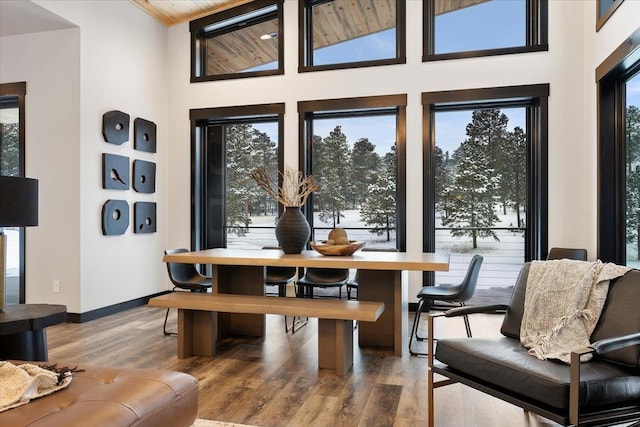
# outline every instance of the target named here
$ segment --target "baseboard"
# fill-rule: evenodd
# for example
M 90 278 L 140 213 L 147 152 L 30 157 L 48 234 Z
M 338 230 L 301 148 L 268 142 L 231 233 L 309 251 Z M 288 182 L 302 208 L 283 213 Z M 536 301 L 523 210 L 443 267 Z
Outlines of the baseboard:
M 107 316 L 133 308 L 148 304 L 148 299 L 171 292 L 169 291 L 164 291 L 158 293 L 142 297 L 97 309 L 82 313 L 67 313 L 67 321 L 73 323 L 81 323 Z

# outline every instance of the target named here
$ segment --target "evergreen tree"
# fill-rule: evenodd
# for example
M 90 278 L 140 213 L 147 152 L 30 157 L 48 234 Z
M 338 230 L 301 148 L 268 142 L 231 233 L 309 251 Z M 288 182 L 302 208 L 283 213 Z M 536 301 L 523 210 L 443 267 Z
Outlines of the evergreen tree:
M 375 151 L 375 145 L 370 142 L 367 138 L 360 138 L 355 143 L 352 150 L 351 162 L 352 166 L 351 177 L 351 183 L 353 198 L 353 207 L 359 206 L 364 201 L 368 187 L 375 181 L 376 176 L 380 161 L 379 155 Z
M 636 106 L 628 106 L 626 113 L 626 219 L 626 243 L 631 244 L 636 243 L 636 249 L 637 259 L 640 259 L 640 109 Z
M 262 132 L 257 129 L 253 129 L 253 138 L 252 143 L 255 156 L 254 157 L 255 162 L 253 168 L 263 166 L 271 178 L 273 182 L 278 182 L 278 166 L 277 149 L 276 144 L 266 133 Z M 260 211 L 263 215 L 267 215 L 276 213 L 278 207 L 276 202 L 265 192 L 259 189 L 255 184 L 250 188 L 252 191 L 252 207 L 251 211 Z
M 366 226 L 372 226 L 370 232 L 379 236 L 386 234 L 386 240 L 391 241 L 391 230 L 395 227 L 396 221 L 396 164 L 395 145 L 384 157 L 380 166 L 375 175 L 375 181 L 368 186 L 366 193 L 366 197 L 360 208 L 360 217 Z
M 495 110 L 479 110 L 472 113 L 472 122 L 467 125 L 467 138 L 456 152 L 457 168 L 453 184 L 446 192 L 448 202 L 446 208 L 447 216 L 442 218 L 443 225 L 452 228 L 451 235 L 459 237 L 468 236 L 472 238 L 473 248 L 477 248 L 477 237 L 493 237 L 496 241 L 500 241 L 492 228 L 498 220 L 494 210 L 494 201 L 497 179 L 493 168 L 492 145 L 496 138 L 495 131 L 488 123 L 495 123 Z
M 253 127 L 248 124 L 237 124 L 226 127 L 225 143 L 226 153 L 226 216 L 227 232 L 243 237 L 247 234 L 249 225 L 251 221 L 249 213 L 250 202 L 258 192 L 257 187 L 250 174 L 256 165 L 253 159 Z
M 314 163 L 313 176 L 317 179 L 321 189 L 315 193 L 315 199 L 320 212 L 319 219 L 324 222 L 332 222 L 334 227 L 340 223 L 340 219 L 345 216 L 342 212 L 348 208 L 347 198 L 350 178 L 349 174 L 351 167 L 351 155 L 346 137 L 341 130 L 341 126 L 337 125 L 320 144 L 314 144 Z
M 445 215 L 444 206 L 446 206 L 446 200 L 445 198 L 446 192 L 445 190 L 451 186 L 453 182 L 453 162 L 449 157 L 449 152 L 444 153 L 440 147 L 436 145 L 434 152 L 434 177 L 435 185 L 434 189 L 435 199 L 435 209 Z
M 526 204 L 526 138 L 523 130 L 519 127 L 515 127 L 513 132 L 507 132 L 502 148 L 501 165 L 500 185 L 502 200 L 507 203 L 516 211 L 517 221 L 516 227 L 521 227 L 524 223 L 520 211 Z
M 0 125 L 0 175 L 9 176 L 17 176 L 19 173 L 19 127 L 18 123 L 10 123 Z

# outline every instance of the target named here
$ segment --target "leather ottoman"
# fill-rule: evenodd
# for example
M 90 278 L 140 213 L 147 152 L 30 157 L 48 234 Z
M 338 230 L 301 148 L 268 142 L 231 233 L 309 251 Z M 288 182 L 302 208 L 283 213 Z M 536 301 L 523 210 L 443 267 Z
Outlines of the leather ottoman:
M 74 372 L 71 384 L 63 389 L 46 396 L 35 399 L 24 405 L 0 413 L 0 426 L 7 427 L 102 426 L 156 426 L 187 427 L 193 424 L 197 416 L 198 406 L 198 383 L 194 377 L 185 373 L 154 369 L 122 369 L 79 366 L 84 372 Z

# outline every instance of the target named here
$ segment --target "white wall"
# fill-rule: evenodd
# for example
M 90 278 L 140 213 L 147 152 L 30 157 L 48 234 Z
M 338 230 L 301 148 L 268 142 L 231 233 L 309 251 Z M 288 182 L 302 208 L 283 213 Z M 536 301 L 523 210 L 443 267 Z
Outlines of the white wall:
M 127 1 L 36 1 L 39 5 L 77 25 L 80 29 L 14 37 L 22 42 L 18 49 L 5 51 L 3 38 L 2 63 L 11 73 L 2 73 L 2 81 L 27 80 L 27 174 L 41 179 L 40 226 L 28 234 L 27 302 L 57 302 L 67 304 L 69 312 L 81 313 L 159 292 L 167 288 L 166 268 L 161 261 L 167 238 L 167 185 L 168 101 L 167 78 L 167 29 Z M 110 153 L 129 156 L 131 164 L 135 158 L 157 163 L 156 194 L 139 194 L 133 191 L 102 190 L 101 153 Z M 101 211 L 103 203 L 109 198 L 126 199 L 130 206 L 130 227 L 123 236 L 102 236 Z M 118 109 L 131 115 L 130 141 L 120 146 L 105 143 L 102 134 L 102 117 L 105 112 Z M 135 201 L 157 201 L 157 234 L 133 234 L 133 205 Z M 133 151 L 133 121 L 138 116 L 157 124 L 157 154 Z M 49 118 L 61 127 L 61 115 L 71 109 L 70 137 L 60 131 L 53 140 L 43 131 L 31 131 Z M 55 197 L 73 201 L 67 207 L 57 203 L 54 220 L 47 198 Z M 24 55 L 34 58 L 29 71 L 18 67 Z M 73 90 L 58 89 L 58 80 L 72 82 Z M 66 214 L 67 227 L 61 229 L 47 224 L 58 222 Z M 61 294 L 52 293 L 52 280 L 61 280 Z M 72 42 L 69 52 L 60 48 Z M 50 144 L 45 151 L 39 149 L 40 144 Z M 62 39 L 49 39 L 54 33 Z M 34 244 L 31 235 L 39 237 Z M 61 68 L 51 67 L 60 62 Z
M 186 24 L 169 28 L 170 78 L 170 140 L 177 143 L 170 146 L 170 222 L 176 225 L 169 233 L 170 246 L 189 245 L 189 130 L 188 109 L 276 102 L 285 102 L 285 161 L 296 166 L 298 141 L 297 101 L 306 100 L 407 93 L 408 97 L 407 116 L 407 192 L 408 251 L 422 251 L 422 153 L 421 92 L 546 83 L 550 83 L 549 114 L 549 246 L 586 247 L 593 258 L 596 252 L 595 182 L 596 170 L 594 166 L 593 126 L 585 126 L 584 104 L 592 103 L 593 99 L 586 99 L 584 66 L 590 66 L 584 55 L 592 49 L 583 39 L 586 33 L 594 32 L 595 25 L 592 19 L 586 21 L 586 10 L 594 8 L 595 1 L 566 1 L 550 0 L 549 5 L 549 52 L 542 52 L 422 63 L 422 2 L 407 1 L 407 64 L 297 74 L 297 1 L 285 0 L 285 75 L 278 76 L 189 84 L 189 32 Z M 421 274 L 411 274 L 410 296 L 421 284 Z M 626 2 L 617 14 L 624 14 L 624 8 L 636 10 L 640 2 Z
M 70 311 L 80 310 L 80 178 L 78 174 L 80 163 L 80 28 L 69 29 L 0 38 L 0 83 L 23 81 L 27 82 L 26 107 L 26 176 L 39 179 L 39 226 L 26 228 L 26 301 L 30 303 L 51 303 L 66 304 Z M 52 283 L 53 279 L 62 281 L 61 293 L 52 293 Z

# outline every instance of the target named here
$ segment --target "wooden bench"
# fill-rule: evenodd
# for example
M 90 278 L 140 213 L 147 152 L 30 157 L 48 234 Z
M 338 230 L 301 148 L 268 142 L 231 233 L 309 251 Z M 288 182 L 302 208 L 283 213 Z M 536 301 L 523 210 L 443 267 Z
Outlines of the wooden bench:
M 194 355 L 213 356 L 215 352 L 217 333 L 217 313 L 270 314 L 318 318 L 318 362 L 320 368 L 336 369 L 336 375 L 343 376 L 353 365 L 353 321 L 374 322 L 378 319 L 384 310 L 384 302 L 348 301 L 317 299 L 309 299 L 228 294 L 201 294 L 186 292 L 173 292 L 149 299 L 150 306 L 178 309 L 178 358 L 185 358 Z

